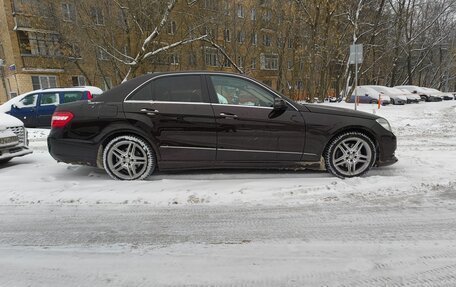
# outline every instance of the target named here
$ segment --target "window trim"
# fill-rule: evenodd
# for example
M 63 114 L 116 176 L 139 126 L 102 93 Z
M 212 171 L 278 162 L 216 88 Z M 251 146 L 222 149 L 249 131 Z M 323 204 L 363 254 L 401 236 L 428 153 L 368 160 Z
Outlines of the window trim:
M 213 105 L 218 103 L 212 101 L 211 91 L 209 91 L 209 83 L 212 85 L 212 82 L 207 81 L 207 76 L 216 75 L 226 76 L 244 79 L 252 83 L 260 86 L 270 92 L 274 94 L 288 103 L 292 107 L 297 111 L 299 110 L 289 99 L 285 98 L 270 87 L 260 82 L 258 82 L 246 76 L 240 75 L 231 74 L 223 73 L 199 72 L 200 73 L 177 73 L 161 75 L 157 75 L 157 76 L 147 80 L 142 83 L 134 89 L 124 98 L 123 103 L 168 103 L 166 102 L 153 101 L 129 100 L 129 99 L 136 91 L 140 89 L 147 84 L 154 80 L 164 77 L 174 76 L 181 75 L 199 75 L 202 79 L 202 87 L 204 91 L 208 94 L 209 98 L 209 103 L 201 102 L 169 102 L 175 104 L 194 104 Z M 248 105 L 244 107 L 249 107 Z M 239 107 L 238 105 L 235 106 Z
M 60 104 L 60 93 L 58 92 L 41 92 L 39 96 L 39 105 L 36 105 L 40 107 L 52 106 L 56 106 Z M 46 95 L 57 95 L 57 103 L 43 104 L 41 101 L 43 96 L 45 96 Z
M 124 99 L 123 103 L 149 103 L 172 104 L 188 104 L 211 105 L 211 99 L 208 91 L 206 85 L 206 80 L 203 76 L 205 75 L 198 73 L 174 73 L 172 74 L 160 75 L 146 81 L 137 87 L 128 94 Z M 170 101 L 148 100 L 132 100 L 130 99 L 137 91 L 141 89 L 145 86 L 149 84 L 153 84 L 152 82 L 159 79 L 167 77 L 173 77 L 176 76 L 200 76 L 200 81 L 202 96 L 205 102 L 198 102 L 176 101 Z

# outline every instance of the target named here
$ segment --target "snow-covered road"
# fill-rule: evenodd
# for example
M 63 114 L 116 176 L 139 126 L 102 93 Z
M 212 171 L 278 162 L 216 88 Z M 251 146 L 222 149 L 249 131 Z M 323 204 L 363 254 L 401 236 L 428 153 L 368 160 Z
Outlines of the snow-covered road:
M 398 164 L 371 171 L 366 177 L 342 180 L 321 172 L 270 172 L 234 171 L 162 173 L 141 182 L 114 182 L 102 171 L 92 168 L 58 164 L 48 155 L 45 139 L 48 131 L 32 129 L 30 133 L 34 154 L 11 162 L 0 170 L 0 286 L 260 286 L 456 286 L 456 101 L 384 107 L 376 112 L 389 119 L 398 138 Z M 372 112 L 373 106 L 365 104 L 362 109 Z

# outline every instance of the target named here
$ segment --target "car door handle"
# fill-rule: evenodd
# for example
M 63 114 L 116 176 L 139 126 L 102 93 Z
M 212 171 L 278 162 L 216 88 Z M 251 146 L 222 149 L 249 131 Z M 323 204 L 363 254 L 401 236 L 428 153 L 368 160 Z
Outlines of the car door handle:
M 220 113 L 220 115 L 222 118 L 231 119 L 237 119 L 238 117 L 238 116 L 234 114 L 224 113 Z
M 150 116 L 153 116 L 159 114 L 159 111 L 155 109 L 150 109 L 144 108 L 140 110 L 140 112 L 145 113 Z

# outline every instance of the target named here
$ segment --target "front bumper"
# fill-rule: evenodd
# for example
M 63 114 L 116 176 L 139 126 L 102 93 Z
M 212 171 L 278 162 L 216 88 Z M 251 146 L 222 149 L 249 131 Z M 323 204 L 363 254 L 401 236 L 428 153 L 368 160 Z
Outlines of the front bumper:
M 29 147 L 22 145 L 17 145 L 12 147 L 4 148 L 0 149 L 0 160 L 5 160 L 10 159 L 16 157 L 24 156 L 33 152 Z

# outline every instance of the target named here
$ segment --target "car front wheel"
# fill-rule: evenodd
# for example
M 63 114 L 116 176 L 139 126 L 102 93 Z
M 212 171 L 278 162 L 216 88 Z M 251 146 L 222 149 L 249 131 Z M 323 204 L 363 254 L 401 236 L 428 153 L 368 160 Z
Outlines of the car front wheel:
M 329 144 L 324 157 L 325 159 L 326 169 L 332 174 L 341 178 L 360 176 L 368 172 L 375 162 L 376 156 L 376 149 L 374 144 L 371 139 L 362 133 L 356 132 L 347 132 L 332 140 Z
M 109 141 L 104 150 L 103 155 L 103 164 L 106 171 L 111 177 L 117 180 L 141 180 L 151 175 L 155 168 L 156 162 L 154 152 L 148 143 L 142 139 L 134 136 L 119 136 Z

